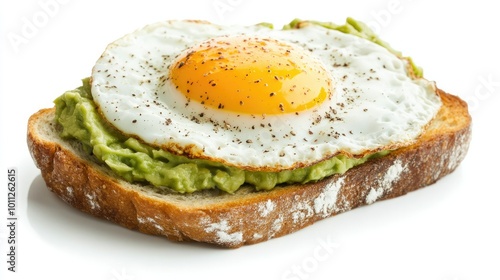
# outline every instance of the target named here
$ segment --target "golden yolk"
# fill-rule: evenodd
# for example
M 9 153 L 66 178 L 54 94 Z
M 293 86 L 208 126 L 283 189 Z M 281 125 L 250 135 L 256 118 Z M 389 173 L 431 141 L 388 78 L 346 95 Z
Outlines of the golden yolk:
M 234 112 L 250 114 L 280 114 L 297 112 L 315 107 L 331 96 L 331 79 L 319 61 L 313 59 L 307 51 L 273 39 L 238 36 L 239 37 L 221 37 L 206 41 L 188 50 L 173 63 L 170 68 L 170 78 L 177 89 L 181 92 L 190 100 L 195 100 L 207 106 Z

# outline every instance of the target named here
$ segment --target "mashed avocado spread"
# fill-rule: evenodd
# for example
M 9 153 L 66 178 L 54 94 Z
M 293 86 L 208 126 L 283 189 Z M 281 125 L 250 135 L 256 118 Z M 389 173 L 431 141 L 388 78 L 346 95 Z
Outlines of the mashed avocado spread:
M 348 158 L 342 154 L 308 167 L 277 172 L 248 171 L 202 159 L 191 159 L 186 157 L 175 155 L 163 150 L 154 148 L 143 143 L 134 138 L 125 136 L 109 126 L 101 117 L 92 98 L 89 79 L 82 79 L 82 86 L 66 92 L 55 100 L 56 112 L 56 121 L 62 126 L 61 137 L 79 140 L 86 151 L 108 166 L 117 174 L 126 180 L 132 182 L 142 182 L 162 188 L 167 188 L 180 193 L 190 193 L 201 190 L 217 188 L 228 193 L 233 193 L 244 184 L 253 185 L 256 190 L 270 190 L 279 184 L 304 183 L 317 181 L 334 174 L 342 174 L 350 168 L 363 163 L 371 158 L 386 155 L 388 151 L 379 152 L 362 158 Z M 382 41 L 365 25 L 352 19 L 348 18 L 345 25 L 335 25 L 331 23 L 309 22 L 364 38 L 385 47 L 396 55 L 400 56 L 399 52 L 392 50 L 386 43 Z M 283 29 L 299 28 L 303 22 L 294 20 Z M 418 77 L 422 76 L 422 71 L 409 60 L 414 75 Z

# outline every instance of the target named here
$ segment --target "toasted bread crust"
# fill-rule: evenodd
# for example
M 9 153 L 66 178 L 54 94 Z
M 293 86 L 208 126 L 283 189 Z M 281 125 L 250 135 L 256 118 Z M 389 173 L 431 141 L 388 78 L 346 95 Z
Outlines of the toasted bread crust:
M 471 119 L 465 103 L 457 97 L 438 90 L 443 102 L 443 106 L 424 134 L 413 145 L 395 151 L 384 157 L 372 160 L 349 170 L 342 175 L 335 175 L 315 183 L 278 187 L 270 191 L 258 192 L 249 187 L 244 187 L 232 195 L 209 190 L 193 194 L 159 193 L 155 188 L 128 183 L 115 176 L 109 170 L 81 152 L 78 142 L 60 139 L 54 121 L 54 109 L 43 109 L 31 116 L 28 125 L 28 144 L 31 154 L 49 189 L 69 204 L 82 211 L 144 233 L 165 236 L 171 240 L 180 241 L 194 240 L 232 248 L 260 242 L 296 231 L 324 218 L 344 212 L 354 208 L 381 200 L 396 197 L 431 184 L 454 170 L 465 157 L 471 137 Z

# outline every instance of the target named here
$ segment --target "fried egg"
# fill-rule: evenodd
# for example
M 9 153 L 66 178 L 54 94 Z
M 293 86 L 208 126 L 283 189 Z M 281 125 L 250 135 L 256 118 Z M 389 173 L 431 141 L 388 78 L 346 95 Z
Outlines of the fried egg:
M 178 155 L 209 160 L 249 170 L 276 171 L 308 166 L 339 154 L 360 156 L 376 151 L 393 149 L 410 144 L 418 137 L 440 108 L 441 103 L 434 84 L 424 79 L 411 78 L 408 74 L 407 62 L 380 46 L 364 39 L 316 25 L 309 25 L 299 29 L 277 30 L 262 26 L 222 26 L 200 21 L 167 21 L 146 26 L 115 41 L 108 46 L 92 70 L 91 89 L 93 98 L 104 118 L 117 129 L 152 146 L 161 148 Z

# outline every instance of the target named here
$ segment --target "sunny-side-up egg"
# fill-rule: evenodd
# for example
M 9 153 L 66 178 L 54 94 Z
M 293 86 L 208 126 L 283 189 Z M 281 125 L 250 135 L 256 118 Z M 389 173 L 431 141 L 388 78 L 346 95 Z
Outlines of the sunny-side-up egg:
M 92 73 L 92 95 L 102 114 L 110 123 L 125 134 L 134 136 L 151 145 L 193 158 L 202 158 L 250 170 L 275 171 L 307 166 L 341 153 L 354 156 L 381 150 L 393 149 L 414 141 L 437 112 L 441 104 L 433 83 L 423 79 L 411 79 L 407 73 L 407 63 L 380 46 L 355 36 L 313 25 L 291 30 L 277 30 L 262 26 L 221 26 L 201 21 L 167 21 L 146 26 L 111 43 L 96 63 Z

